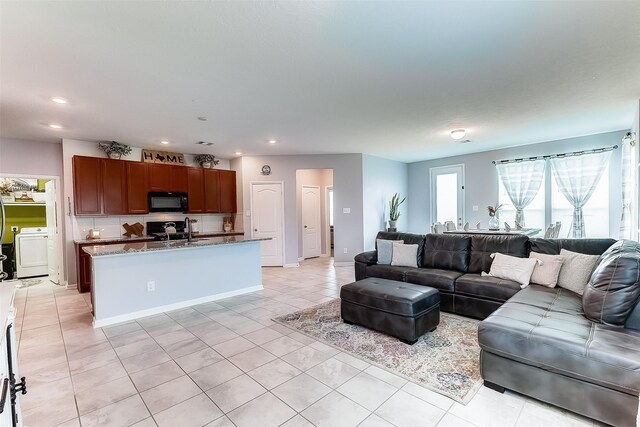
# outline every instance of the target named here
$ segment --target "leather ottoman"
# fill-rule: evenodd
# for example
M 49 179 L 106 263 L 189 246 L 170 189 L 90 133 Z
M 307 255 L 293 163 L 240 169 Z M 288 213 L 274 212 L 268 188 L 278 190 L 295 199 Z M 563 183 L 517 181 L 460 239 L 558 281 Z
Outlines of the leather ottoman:
M 340 294 L 341 300 L 341 317 L 347 323 L 356 324 L 391 335 L 408 344 L 414 344 L 421 335 L 436 329 L 440 319 L 440 299 L 439 292 L 431 287 L 378 278 L 368 278 L 342 286 Z

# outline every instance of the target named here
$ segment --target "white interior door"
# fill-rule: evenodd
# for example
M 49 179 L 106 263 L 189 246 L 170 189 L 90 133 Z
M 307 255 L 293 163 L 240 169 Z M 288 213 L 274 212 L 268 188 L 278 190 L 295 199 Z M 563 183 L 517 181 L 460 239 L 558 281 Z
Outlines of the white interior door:
M 303 246 L 303 258 L 319 257 L 321 254 L 321 214 L 320 191 L 320 187 L 316 186 L 302 185 L 302 224 Z
M 60 232 L 58 224 L 56 200 L 56 193 L 55 180 L 50 180 L 45 184 L 46 206 L 47 242 L 47 254 L 48 272 L 49 280 L 56 284 L 60 284 L 60 267 L 59 256 L 60 254 L 59 247 L 61 243 Z
M 439 222 L 443 224 L 448 221 L 452 221 L 459 229 L 463 227 L 465 219 L 464 204 L 464 165 L 451 165 L 453 166 L 439 167 L 430 169 L 430 186 L 431 192 L 430 196 L 431 214 L 431 223 Z
M 284 257 L 283 254 L 283 239 L 284 235 L 283 230 L 283 187 L 282 183 L 251 183 L 251 200 L 252 238 L 270 238 L 271 240 L 263 241 L 261 245 L 262 266 L 282 266 Z

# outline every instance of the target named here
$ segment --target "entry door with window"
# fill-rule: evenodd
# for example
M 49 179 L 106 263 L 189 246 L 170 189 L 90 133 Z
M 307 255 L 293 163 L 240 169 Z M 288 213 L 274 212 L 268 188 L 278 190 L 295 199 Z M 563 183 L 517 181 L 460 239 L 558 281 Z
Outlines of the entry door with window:
M 458 228 L 462 228 L 465 220 L 464 211 L 464 165 L 452 165 L 454 166 L 439 167 L 430 169 L 430 190 L 431 224 L 438 222 L 444 224 L 448 221 L 453 222 Z

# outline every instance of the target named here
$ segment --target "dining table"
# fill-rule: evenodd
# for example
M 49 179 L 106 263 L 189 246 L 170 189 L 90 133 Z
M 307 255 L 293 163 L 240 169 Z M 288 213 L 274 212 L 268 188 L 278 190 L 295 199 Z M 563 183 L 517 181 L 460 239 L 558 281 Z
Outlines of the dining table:
M 508 231 L 505 229 L 475 229 L 463 230 L 465 229 L 457 230 L 447 230 L 443 232 L 446 234 L 455 234 L 478 235 L 522 235 L 526 236 L 531 237 L 535 236 L 541 232 L 541 229 L 537 228 L 524 228 L 520 229 L 512 229 Z

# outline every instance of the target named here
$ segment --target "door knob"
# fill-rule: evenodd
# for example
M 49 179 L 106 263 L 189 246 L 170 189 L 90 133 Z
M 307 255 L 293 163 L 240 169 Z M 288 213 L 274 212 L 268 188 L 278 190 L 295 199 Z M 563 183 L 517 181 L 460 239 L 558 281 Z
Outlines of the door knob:
M 305 229 L 308 228 L 306 224 L 304 227 Z
M 254 232 L 259 232 L 257 231 L 259 230 L 254 228 Z

